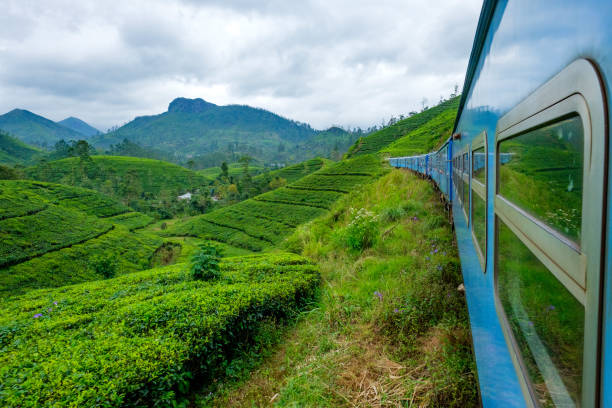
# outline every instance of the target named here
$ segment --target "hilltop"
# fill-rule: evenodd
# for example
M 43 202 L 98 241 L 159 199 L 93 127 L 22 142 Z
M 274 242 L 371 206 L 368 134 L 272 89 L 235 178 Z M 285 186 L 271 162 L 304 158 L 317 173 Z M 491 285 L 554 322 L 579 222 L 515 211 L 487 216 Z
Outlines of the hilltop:
M 357 137 L 337 127 L 327 131 L 319 131 L 312 128 L 307 124 L 288 119 L 263 109 L 242 105 L 232 105 L 220 106 L 201 99 L 177 98 L 170 103 L 166 112 L 156 115 L 138 117 L 114 131 L 93 138 L 92 143 L 97 147 L 106 149 L 121 142 L 125 139 L 142 146 L 171 153 L 180 161 L 193 160 L 197 168 L 217 166 L 224 162 L 233 162 L 243 155 L 249 155 L 263 162 L 295 162 L 317 156 L 327 156 L 338 144 L 338 149 L 347 148 Z
M 75 131 L 81 134 L 85 137 L 89 137 L 94 136 L 101 133 L 99 130 L 93 127 L 84 121 L 78 118 L 74 117 L 69 117 L 65 119 L 57 122 L 58 124 Z
M 9 165 L 20 164 L 27 164 L 32 162 L 43 154 L 42 151 L 19 140 L 13 137 L 9 134 L 1 130 L 0 131 L 0 163 Z
M 42 147 L 50 147 L 60 140 L 76 140 L 83 139 L 84 136 L 80 133 L 61 125 L 46 118 L 26 110 L 19 109 L 15 109 L 5 114 L 0 116 L 0 129 L 13 135 L 13 136 L 26 143 Z
M 211 180 L 195 172 L 174 164 L 158 160 L 120 156 L 92 156 L 85 160 L 78 157 L 74 157 L 43 163 L 25 170 L 28 177 L 32 179 L 90 188 L 112 197 L 136 210 L 145 212 L 163 218 L 168 218 L 172 213 L 173 203 L 178 205 L 177 196 L 189 192 L 194 192 L 201 189 L 206 191 Z

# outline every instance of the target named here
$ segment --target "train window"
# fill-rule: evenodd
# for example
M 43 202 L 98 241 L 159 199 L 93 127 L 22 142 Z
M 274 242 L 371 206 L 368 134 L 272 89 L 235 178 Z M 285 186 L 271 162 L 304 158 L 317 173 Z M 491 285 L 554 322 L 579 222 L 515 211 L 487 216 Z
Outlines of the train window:
M 582 378 L 582 358 L 585 310 L 583 306 L 515 235 L 504 223 L 500 223 L 498 234 L 499 243 L 497 284 L 499 297 L 517 345 L 523 358 L 523 362 L 540 406 L 574 406 L 575 402 L 580 401 Z
M 472 145 L 472 178 L 471 182 L 472 192 L 472 216 L 471 220 L 472 232 L 476 249 L 483 271 L 486 271 L 486 252 L 487 230 L 487 210 L 486 205 L 487 199 L 486 162 L 487 164 L 485 147 L 486 139 L 486 135 L 483 131 L 475 139 Z
M 463 153 L 463 161 L 464 165 L 462 166 L 463 174 L 461 175 L 463 203 L 463 207 L 465 211 L 464 215 L 466 216 L 466 220 L 469 224 L 470 204 L 470 193 L 469 186 L 470 188 L 469 173 L 469 157 L 468 153 Z
M 496 303 L 504 325 L 504 332 L 520 374 L 521 383 L 535 406 L 595 406 L 597 399 L 599 326 L 600 322 L 600 293 L 604 199 L 606 120 L 603 92 L 596 69 L 587 60 L 577 60 L 499 119 L 496 133 L 495 261 Z
M 502 196 L 526 211 L 539 220 L 577 242 L 580 238 L 582 209 L 582 196 L 584 149 L 583 123 L 579 115 L 572 116 L 549 125 L 529 131 L 521 135 L 504 140 L 499 146 L 499 154 L 506 156 L 507 160 L 501 163 L 499 169 L 499 192 Z

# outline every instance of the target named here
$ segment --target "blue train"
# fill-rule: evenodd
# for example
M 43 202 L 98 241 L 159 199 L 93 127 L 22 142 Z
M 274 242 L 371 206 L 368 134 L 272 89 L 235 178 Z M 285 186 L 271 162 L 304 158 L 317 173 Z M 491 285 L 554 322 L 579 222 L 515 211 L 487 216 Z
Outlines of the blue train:
M 482 405 L 486 407 L 558 406 L 563 407 L 612 407 L 612 226 L 612 186 L 610 110 L 609 98 L 612 82 L 612 1 L 598 0 L 573 1 L 541 0 L 486 1 L 483 5 L 466 76 L 460 106 L 452 135 L 437 151 L 418 156 L 389 158 L 390 165 L 411 170 L 433 180 L 452 211 L 467 298 Z

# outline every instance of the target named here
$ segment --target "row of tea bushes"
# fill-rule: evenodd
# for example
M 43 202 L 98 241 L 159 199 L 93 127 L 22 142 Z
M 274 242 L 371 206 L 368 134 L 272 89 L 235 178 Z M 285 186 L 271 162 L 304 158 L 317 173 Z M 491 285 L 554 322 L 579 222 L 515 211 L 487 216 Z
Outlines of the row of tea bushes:
M 224 259 L 221 264 L 222 275 L 218 281 L 207 282 L 191 280 L 187 265 L 183 264 L 124 275 L 117 278 L 58 288 L 32 291 L 24 295 L 0 301 L 0 405 L 8 407 L 59 406 L 77 407 L 94 406 L 172 406 L 182 392 L 187 392 L 192 378 L 197 377 L 200 382 L 210 382 L 228 364 L 237 345 L 246 340 L 263 318 L 284 319 L 310 301 L 318 285 L 319 275 L 317 268 L 306 259 L 293 254 L 277 254 Z

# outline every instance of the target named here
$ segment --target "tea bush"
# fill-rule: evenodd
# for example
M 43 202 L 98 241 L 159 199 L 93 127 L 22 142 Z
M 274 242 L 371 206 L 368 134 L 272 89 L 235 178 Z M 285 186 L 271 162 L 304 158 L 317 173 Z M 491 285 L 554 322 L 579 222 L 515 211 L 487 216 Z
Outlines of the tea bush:
M 223 259 L 220 265 L 221 275 L 219 280 L 210 282 L 188 279 L 187 265 L 183 264 L 124 275 L 116 278 L 54 289 L 36 290 L 20 296 L 0 301 L 0 405 L 7 407 L 63 406 L 72 407 L 99 406 L 172 406 L 188 391 L 191 379 L 197 376 L 200 382 L 213 382 L 216 375 L 229 364 L 236 346 L 247 340 L 263 318 L 285 319 L 310 301 L 318 285 L 319 275 L 317 268 L 303 257 L 288 254 Z

